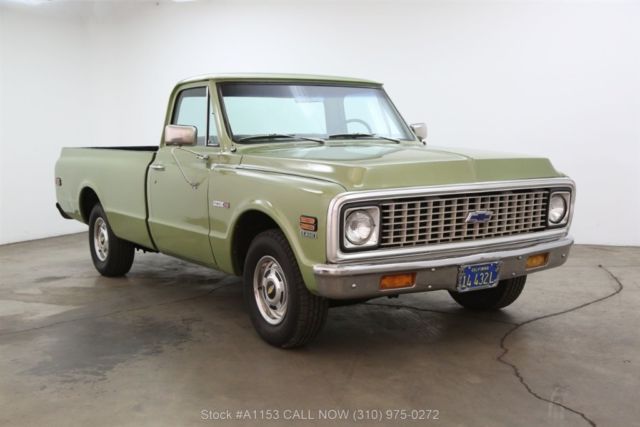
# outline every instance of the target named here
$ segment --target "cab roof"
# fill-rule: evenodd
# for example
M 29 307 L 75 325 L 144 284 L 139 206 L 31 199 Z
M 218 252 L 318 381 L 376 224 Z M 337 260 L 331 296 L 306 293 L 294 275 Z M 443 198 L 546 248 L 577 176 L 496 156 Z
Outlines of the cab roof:
M 347 77 L 321 75 L 301 74 L 256 73 L 225 73 L 223 74 L 208 74 L 196 76 L 182 80 L 178 84 L 188 83 L 202 81 L 255 81 L 259 82 L 270 81 L 282 81 L 293 82 L 297 81 L 306 82 L 325 82 L 346 83 L 381 86 L 382 84 L 375 81 L 363 79 Z

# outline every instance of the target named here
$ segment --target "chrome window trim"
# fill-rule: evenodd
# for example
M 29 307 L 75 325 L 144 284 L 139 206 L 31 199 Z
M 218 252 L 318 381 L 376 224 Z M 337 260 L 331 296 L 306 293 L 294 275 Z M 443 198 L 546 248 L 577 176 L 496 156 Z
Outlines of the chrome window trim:
M 197 89 L 205 89 L 206 107 L 206 121 L 205 128 L 204 145 L 198 145 L 197 136 L 196 139 L 196 144 L 193 146 L 202 146 L 200 147 L 215 146 L 208 143 L 209 137 L 209 116 L 211 107 L 210 102 L 209 87 L 205 84 L 198 84 L 196 85 L 189 85 L 182 87 L 177 91 L 173 102 L 170 123 L 168 124 L 175 125 L 180 125 L 177 123 L 173 123 L 177 121 L 178 103 L 183 92 L 190 90 Z M 164 132 L 162 138 L 164 144 Z M 166 146 L 166 142 L 164 145 Z
M 354 191 L 342 193 L 333 198 L 328 207 L 326 243 L 327 260 L 334 263 L 368 259 L 377 259 L 401 255 L 424 254 L 431 254 L 496 245 L 559 238 L 566 235 L 572 221 L 575 199 L 575 182 L 566 176 L 557 178 L 530 179 L 462 184 L 401 188 L 365 191 Z M 563 226 L 539 232 L 473 241 L 468 241 L 434 245 L 434 247 L 417 247 L 382 249 L 343 253 L 340 248 L 340 228 L 341 220 L 340 215 L 341 207 L 346 203 L 382 200 L 388 198 L 400 198 L 424 195 L 429 196 L 441 194 L 452 194 L 515 190 L 520 189 L 549 188 L 553 191 L 553 187 L 570 188 L 571 197 L 567 223 Z

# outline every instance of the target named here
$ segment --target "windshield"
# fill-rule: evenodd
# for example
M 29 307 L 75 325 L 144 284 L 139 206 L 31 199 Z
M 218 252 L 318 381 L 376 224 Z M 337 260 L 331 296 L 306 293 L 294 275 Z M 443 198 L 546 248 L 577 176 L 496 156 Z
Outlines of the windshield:
M 220 89 L 227 122 L 232 138 L 237 142 L 255 142 L 263 138 L 261 142 L 277 139 L 282 136 L 299 136 L 321 138 L 347 138 L 350 133 L 360 137 L 381 138 L 390 138 L 398 140 L 415 140 L 415 138 L 390 102 L 384 91 L 380 88 L 349 86 L 334 86 L 313 84 L 228 83 L 221 83 Z

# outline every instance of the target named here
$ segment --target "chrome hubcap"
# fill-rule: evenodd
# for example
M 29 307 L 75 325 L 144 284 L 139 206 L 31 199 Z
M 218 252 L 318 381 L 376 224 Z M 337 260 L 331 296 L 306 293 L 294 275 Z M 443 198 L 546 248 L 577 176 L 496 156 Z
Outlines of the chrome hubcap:
M 269 256 L 264 256 L 258 262 L 255 269 L 253 279 L 253 284 L 254 296 L 259 310 L 262 316 L 269 324 L 276 325 L 282 322 L 287 310 L 287 285 L 285 276 L 281 267 L 273 257 Z
M 107 225 L 103 218 L 100 217 L 96 219 L 94 226 L 94 247 L 97 258 L 101 261 L 105 261 L 107 259 L 109 247 L 108 245 L 109 241 L 108 236 Z

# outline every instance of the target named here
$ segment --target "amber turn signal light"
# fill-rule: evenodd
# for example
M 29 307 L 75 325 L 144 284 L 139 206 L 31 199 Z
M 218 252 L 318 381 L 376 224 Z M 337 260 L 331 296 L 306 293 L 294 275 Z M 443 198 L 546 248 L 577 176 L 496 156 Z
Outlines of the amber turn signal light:
M 543 266 L 547 264 L 548 260 L 549 253 L 541 253 L 543 254 L 539 254 L 528 256 L 526 264 L 526 268 L 529 269 L 535 268 Z
M 381 277 L 380 284 L 380 289 L 392 289 L 412 287 L 415 283 L 416 273 L 406 273 L 402 274 L 386 275 Z
M 317 218 L 303 215 L 301 216 L 300 217 L 300 221 L 299 225 L 301 230 L 310 231 L 314 232 L 317 231 Z

